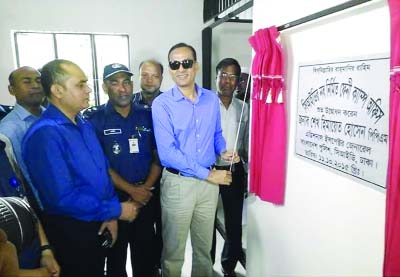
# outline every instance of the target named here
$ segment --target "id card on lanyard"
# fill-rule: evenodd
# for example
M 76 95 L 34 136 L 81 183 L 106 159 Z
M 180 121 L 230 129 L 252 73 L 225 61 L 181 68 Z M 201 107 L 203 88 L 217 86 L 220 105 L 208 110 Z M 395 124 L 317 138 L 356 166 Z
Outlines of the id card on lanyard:
M 139 153 L 139 145 L 138 138 L 133 137 L 128 139 L 129 143 L 129 152 L 132 153 Z

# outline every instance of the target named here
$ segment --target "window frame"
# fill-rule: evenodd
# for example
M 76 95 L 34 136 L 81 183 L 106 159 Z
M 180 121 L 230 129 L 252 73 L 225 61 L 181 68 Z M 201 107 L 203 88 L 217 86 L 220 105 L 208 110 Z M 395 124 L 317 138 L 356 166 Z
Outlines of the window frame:
M 128 58 L 128 66 L 130 67 L 131 56 L 130 51 L 130 39 L 128 34 L 110 33 L 99 33 L 77 32 L 58 32 L 36 31 L 12 31 L 14 40 L 14 49 L 15 59 L 18 69 L 20 66 L 20 60 L 18 44 L 18 40 L 17 38 L 19 34 L 47 34 L 52 35 L 53 41 L 53 47 L 54 51 L 55 59 L 59 59 L 58 54 L 57 42 L 56 35 L 88 35 L 90 38 L 91 53 L 92 63 L 93 92 L 94 94 L 95 106 L 100 105 L 100 86 L 98 73 L 97 56 L 95 38 L 96 35 L 103 36 L 111 36 L 126 37 L 127 42 Z

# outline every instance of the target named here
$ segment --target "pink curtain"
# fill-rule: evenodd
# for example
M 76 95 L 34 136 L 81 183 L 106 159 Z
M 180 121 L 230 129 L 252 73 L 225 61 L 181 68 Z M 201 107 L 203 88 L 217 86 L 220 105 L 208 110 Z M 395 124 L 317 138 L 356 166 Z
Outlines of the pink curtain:
M 400 121 L 399 117 L 400 107 L 400 0 L 388 0 L 390 12 L 391 26 L 391 59 L 390 63 L 391 73 L 390 82 L 389 139 L 389 157 L 387 181 L 386 215 L 385 238 L 385 247 L 383 276 L 400 276 Z
M 277 40 L 279 36 L 278 29 L 274 26 L 269 28 L 259 30 L 248 39 L 255 52 L 252 67 L 253 89 L 251 98 L 252 104 L 252 121 L 250 173 L 250 191 L 259 196 L 262 200 L 277 204 L 283 204 L 284 200 L 284 195 L 286 171 L 287 137 L 286 114 L 286 93 L 283 76 L 283 53 L 281 45 Z

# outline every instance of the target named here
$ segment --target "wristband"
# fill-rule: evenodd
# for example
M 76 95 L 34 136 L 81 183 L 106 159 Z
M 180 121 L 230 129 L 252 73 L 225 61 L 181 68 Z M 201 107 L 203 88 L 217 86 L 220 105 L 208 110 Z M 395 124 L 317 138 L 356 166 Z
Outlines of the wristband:
M 47 244 L 46 245 L 42 245 L 40 248 L 41 252 L 45 251 L 46 250 L 51 250 L 53 253 L 53 247 L 51 245 Z

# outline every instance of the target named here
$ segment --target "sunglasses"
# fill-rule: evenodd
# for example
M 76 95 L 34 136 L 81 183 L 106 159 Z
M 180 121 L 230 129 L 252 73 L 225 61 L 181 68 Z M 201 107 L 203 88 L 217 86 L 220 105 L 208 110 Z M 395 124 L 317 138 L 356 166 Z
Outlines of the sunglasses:
M 188 59 L 186 59 L 182 61 L 171 61 L 169 62 L 169 66 L 171 70 L 178 70 L 180 67 L 181 64 L 184 69 L 186 69 L 192 68 L 192 67 L 194 63 L 194 60 Z

